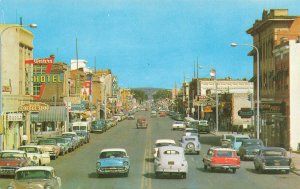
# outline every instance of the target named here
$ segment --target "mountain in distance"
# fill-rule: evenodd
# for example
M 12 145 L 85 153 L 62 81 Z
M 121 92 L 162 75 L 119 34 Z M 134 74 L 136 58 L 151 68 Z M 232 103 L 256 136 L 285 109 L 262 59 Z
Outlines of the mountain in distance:
M 161 90 L 169 90 L 171 89 L 157 88 L 130 88 L 133 89 L 140 90 L 144 91 L 146 95 L 147 95 L 149 100 L 153 99 L 153 94 L 157 93 L 156 92 L 156 91 Z

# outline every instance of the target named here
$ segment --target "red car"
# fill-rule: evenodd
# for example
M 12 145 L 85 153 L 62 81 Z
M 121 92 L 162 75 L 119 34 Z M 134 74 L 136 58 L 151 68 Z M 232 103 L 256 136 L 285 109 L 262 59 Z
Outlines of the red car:
M 165 117 L 166 115 L 166 113 L 164 112 L 160 112 L 159 115 L 161 117 Z
M 240 168 L 240 159 L 237 155 L 236 151 L 232 149 L 229 148 L 213 147 L 208 150 L 206 157 L 203 158 L 204 167 L 205 171 L 209 166 L 212 172 L 213 171 L 217 168 L 228 170 L 230 170 L 231 169 L 234 174 L 237 171 L 235 170 Z
M 0 176 L 4 175 L 8 176 L 12 176 L 15 175 L 15 171 L 21 167 L 23 167 L 31 165 L 31 161 L 30 160 L 27 156 L 26 152 L 17 150 L 7 150 L 0 152 Z

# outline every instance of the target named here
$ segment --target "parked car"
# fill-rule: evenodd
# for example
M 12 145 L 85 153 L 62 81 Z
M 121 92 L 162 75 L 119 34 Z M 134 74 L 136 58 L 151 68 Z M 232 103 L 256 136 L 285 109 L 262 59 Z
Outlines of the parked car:
M 31 145 L 27 145 L 25 146 L 21 146 L 17 149 L 23 151 L 27 153 L 27 157 L 29 157 L 35 166 L 36 165 L 49 165 L 50 163 L 50 157 L 49 153 L 44 152 L 42 148 L 38 146 Z
M 190 127 L 191 122 L 196 121 L 194 118 L 190 117 L 186 117 L 184 118 L 184 122 L 186 126 L 186 127 Z
M 198 138 L 199 139 L 200 139 L 200 135 L 198 129 L 192 128 L 186 128 L 185 131 L 185 136 L 197 136 Z
M 27 153 L 23 151 L 17 150 L 5 150 L 0 152 L 0 176 L 11 176 L 15 175 L 16 170 L 20 169 L 19 168 L 27 166 L 32 165 L 30 158 L 28 158 Z
M 129 114 L 127 119 L 130 120 L 135 120 L 135 115 L 131 113 L 132 114 Z
M 98 119 L 98 120 L 92 122 L 91 127 L 91 133 L 102 133 L 107 131 L 107 128 L 104 120 L 102 120 Z
M 63 143 L 61 144 L 64 145 L 67 150 L 68 151 L 64 153 L 66 153 L 70 152 L 74 150 L 72 142 L 72 139 L 71 138 L 67 138 L 62 136 L 57 136 L 54 138 L 58 138 L 59 143 Z
M 207 154 L 203 159 L 204 169 L 206 170 L 208 167 L 213 171 L 218 168 L 222 169 L 229 170 L 231 169 L 233 173 L 235 173 L 237 168 L 238 170 L 240 167 L 240 159 L 237 155 L 236 151 L 232 149 L 228 148 L 225 148 L 213 147 L 208 150 Z
M 148 123 L 145 117 L 140 117 L 142 118 L 138 118 L 136 123 L 136 127 L 139 128 L 147 128 L 148 127 Z
M 158 177 L 162 176 L 164 174 L 172 175 L 174 174 L 179 175 L 184 179 L 186 178 L 188 171 L 188 164 L 185 158 L 184 151 L 185 150 L 181 147 L 175 146 L 164 146 L 158 148 L 157 156 L 154 161 L 154 166 L 155 176 Z
M 83 139 L 83 143 L 85 144 L 89 143 L 90 139 L 90 135 L 89 132 L 83 131 L 76 131 L 76 133 L 79 137 Z
M 153 152 L 154 158 L 158 157 L 157 156 L 158 148 L 164 146 L 176 146 L 176 144 L 174 140 L 172 139 L 159 139 L 155 141 Z
M 68 136 L 64 135 L 66 136 L 60 136 L 60 137 L 65 139 L 69 144 L 70 142 L 71 147 L 70 151 L 74 151 L 77 147 L 77 141 L 74 140 L 76 139 L 72 137 L 74 136 Z
M 80 140 L 76 132 L 63 132 L 62 134 L 63 138 L 65 136 L 73 137 L 72 138 L 74 141 L 76 145 L 76 149 L 77 148 L 82 145 Z
M 159 115 L 159 117 L 166 117 L 167 114 L 164 112 L 160 112 Z
M 56 146 L 57 144 L 60 148 L 60 155 L 66 155 L 64 154 L 68 153 L 68 145 L 65 141 L 64 138 L 52 137 L 53 138 L 49 138 L 47 139 L 52 139 L 56 141 Z
M 249 159 L 253 159 L 261 148 L 264 147 L 263 142 L 261 140 L 257 139 L 246 139 L 244 140 L 243 140 L 240 148 L 239 149 L 239 155 L 241 160 Z
M 123 174 L 124 176 L 128 176 L 130 168 L 130 164 L 129 157 L 127 154 L 126 150 L 121 148 L 108 148 L 110 149 L 105 149 L 101 150 L 99 157 L 99 158 L 96 162 L 96 172 L 98 175 L 113 174 Z
M 175 113 L 172 117 L 174 120 L 179 121 L 184 121 L 184 116 L 181 114 Z
M 186 127 L 183 121 L 174 121 L 172 125 L 172 130 L 184 130 Z
M 58 158 L 59 155 L 61 151 L 60 152 L 60 147 L 57 145 L 56 140 L 52 139 L 40 139 L 37 144 L 39 146 L 44 150 L 42 151 L 48 152 L 51 158 L 54 159 Z
M 187 153 L 194 153 L 199 154 L 201 150 L 201 145 L 199 141 L 198 136 L 182 136 L 182 138 L 180 140 L 179 146 L 183 147 L 186 154 Z
M 13 181 L 9 184 L 7 188 L 10 189 L 30 189 L 38 189 L 42 188 L 49 189 L 61 189 L 61 178 L 56 176 L 55 173 L 54 168 L 49 166 L 33 166 L 31 167 L 24 167 L 17 170 Z
M 237 151 L 238 151 L 241 145 L 243 140 L 248 139 L 249 139 L 251 138 L 247 135 L 233 135 L 230 137 L 231 143 L 230 147 Z
M 232 134 L 224 134 L 221 136 L 220 143 L 222 147 L 226 147 L 230 148 L 231 146 L 231 137 L 234 135 Z
M 285 149 L 278 147 L 264 147 L 259 150 L 257 154 L 254 158 L 254 164 L 255 170 L 261 172 L 259 173 L 263 173 L 266 171 L 285 171 L 286 174 L 288 174 L 290 170 L 291 163 L 291 159 L 287 156 L 287 152 Z

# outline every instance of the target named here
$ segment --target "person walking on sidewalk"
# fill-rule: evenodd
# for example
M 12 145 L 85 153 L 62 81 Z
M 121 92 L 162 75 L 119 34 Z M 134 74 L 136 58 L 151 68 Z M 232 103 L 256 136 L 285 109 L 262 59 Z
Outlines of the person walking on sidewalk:
M 23 134 L 22 137 L 22 145 L 26 145 L 27 144 L 28 138 L 26 134 Z

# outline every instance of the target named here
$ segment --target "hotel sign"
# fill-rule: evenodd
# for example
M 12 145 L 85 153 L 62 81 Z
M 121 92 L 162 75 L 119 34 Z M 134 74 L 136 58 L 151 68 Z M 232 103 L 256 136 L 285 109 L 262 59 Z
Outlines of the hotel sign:
M 44 103 L 27 103 L 29 104 L 25 104 L 19 107 L 18 110 L 20 111 L 24 111 L 37 112 L 45 110 L 49 110 L 49 105 Z
M 47 84 L 56 83 L 62 83 L 64 79 L 64 74 L 62 73 L 60 74 L 33 74 L 33 82 L 36 83 L 43 83 Z
M 7 116 L 7 121 L 23 121 L 23 114 L 21 113 L 9 113 Z

